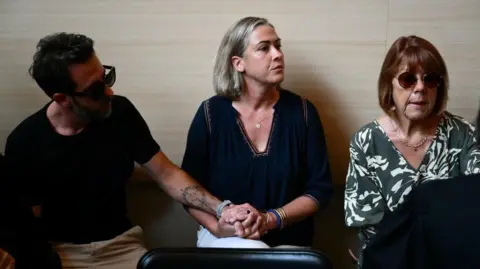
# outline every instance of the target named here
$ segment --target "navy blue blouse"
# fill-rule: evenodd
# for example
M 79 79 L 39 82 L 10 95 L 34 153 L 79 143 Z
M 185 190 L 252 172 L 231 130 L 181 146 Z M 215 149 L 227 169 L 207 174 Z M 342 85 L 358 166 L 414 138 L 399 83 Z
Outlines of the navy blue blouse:
M 329 201 L 333 192 L 327 152 L 322 125 L 315 107 L 310 102 L 287 90 L 280 90 L 280 98 L 274 106 L 274 116 L 269 140 L 265 152 L 257 152 L 245 132 L 231 101 L 225 97 L 217 96 L 212 97 L 201 104 L 190 126 L 182 168 L 202 184 L 207 190 L 220 199 L 227 199 L 236 204 L 249 203 L 260 211 L 281 207 L 302 195 L 306 195 L 318 202 L 321 207 L 325 207 Z M 287 244 L 291 245 L 308 246 L 312 244 L 314 228 L 313 216 L 302 221 L 288 226 L 281 230 L 271 231 L 261 239 L 272 247 Z

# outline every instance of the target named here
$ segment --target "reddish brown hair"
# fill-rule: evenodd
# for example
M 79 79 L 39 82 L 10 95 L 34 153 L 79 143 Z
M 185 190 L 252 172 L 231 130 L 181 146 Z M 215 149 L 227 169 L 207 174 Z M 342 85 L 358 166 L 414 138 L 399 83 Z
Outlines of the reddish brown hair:
M 385 113 L 390 114 L 392 113 L 391 109 L 394 105 L 392 80 L 399 70 L 400 66 L 406 65 L 409 71 L 415 72 L 419 68 L 425 73 L 435 73 L 442 76 L 442 81 L 437 89 L 437 97 L 432 112 L 433 115 L 438 114 L 445 106 L 448 99 L 448 91 L 449 81 L 447 69 L 444 60 L 435 46 L 425 39 L 412 35 L 413 36 L 402 37 L 398 38 L 392 45 L 388 51 L 384 60 L 380 73 L 378 81 L 378 96 L 380 106 Z

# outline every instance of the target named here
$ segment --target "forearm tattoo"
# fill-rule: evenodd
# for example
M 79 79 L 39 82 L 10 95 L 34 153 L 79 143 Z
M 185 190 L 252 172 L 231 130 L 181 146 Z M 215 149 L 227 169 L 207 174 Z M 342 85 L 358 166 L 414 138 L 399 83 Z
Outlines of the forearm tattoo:
M 210 206 L 207 201 L 207 197 L 205 189 L 201 186 L 197 185 L 191 185 L 181 190 L 183 198 L 183 199 L 187 205 L 200 209 L 207 211 L 215 211 Z

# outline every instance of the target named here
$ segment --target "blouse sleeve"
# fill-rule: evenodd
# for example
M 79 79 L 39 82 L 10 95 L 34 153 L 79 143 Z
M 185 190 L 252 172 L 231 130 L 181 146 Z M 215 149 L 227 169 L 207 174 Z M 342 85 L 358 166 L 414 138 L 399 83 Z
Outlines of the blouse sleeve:
M 204 101 L 200 106 L 197 111 L 191 124 L 188 132 L 185 152 L 182 163 L 181 168 L 201 184 L 204 185 L 207 179 L 209 163 L 208 152 L 209 130 L 206 121 L 206 111 L 208 102 Z
M 464 139 L 464 143 L 462 149 L 460 153 L 460 167 L 462 172 L 466 175 L 472 174 L 476 174 L 480 173 L 480 148 L 478 142 L 476 138 L 476 134 L 475 127 L 469 123 L 467 123 L 467 127 L 465 133 Z
M 328 154 L 324 134 L 323 127 L 317 111 L 314 105 L 307 101 L 306 104 L 307 128 L 307 135 L 306 148 L 308 171 L 308 177 L 305 195 L 315 200 L 321 207 L 325 207 L 329 202 L 332 196 L 333 192 L 331 174 L 328 158 Z
M 373 237 L 376 233 L 376 225 L 382 220 L 386 206 L 379 189 L 375 183 L 376 175 L 369 170 L 368 159 L 366 152 L 371 142 L 371 128 L 365 128 L 356 133 L 350 144 L 350 160 L 346 180 L 344 204 L 345 222 L 348 227 L 360 228 L 359 237 L 363 249 L 369 239 Z

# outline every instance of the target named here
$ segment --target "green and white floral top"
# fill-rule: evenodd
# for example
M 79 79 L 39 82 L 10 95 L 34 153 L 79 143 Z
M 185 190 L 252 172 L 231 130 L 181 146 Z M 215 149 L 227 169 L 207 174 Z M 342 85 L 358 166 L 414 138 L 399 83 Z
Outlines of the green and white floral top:
M 480 173 L 480 151 L 475 136 L 475 128 L 466 120 L 458 116 L 445 112 L 437 128 L 435 137 L 428 149 L 418 169 L 414 169 L 406 160 L 391 141 L 384 130 L 377 121 L 373 121 L 360 129 L 354 136 L 350 145 L 350 160 L 346 183 L 344 208 L 345 212 L 345 221 L 347 226 L 359 228 L 359 237 L 363 250 L 368 241 L 376 234 L 376 226 L 382 219 L 386 210 L 393 211 L 400 205 L 415 186 L 425 181 L 443 179 L 467 174 Z M 361 266 L 363 251 L 360 254 L 359 266 Z

